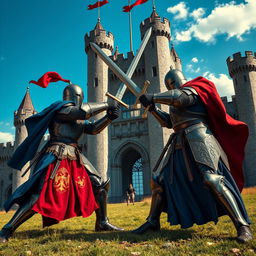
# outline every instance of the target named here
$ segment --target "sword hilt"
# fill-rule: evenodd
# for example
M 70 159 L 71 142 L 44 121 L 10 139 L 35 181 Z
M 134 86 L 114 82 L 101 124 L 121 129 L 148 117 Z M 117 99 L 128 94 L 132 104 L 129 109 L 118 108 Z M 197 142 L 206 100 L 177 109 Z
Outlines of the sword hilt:
M 125 103 L 118 98 L 108 92 L 107 91 L 105 95 L 111 98 L 116 101 L 123 106 L 128 109 L 129 107 L 129 105 Z
M 137 108 L 137 104 L 139 103 L 139 97 L 147 92 L 147 90 L 150 85 L 150 81 L 146 80 L 144 83 L 144 85 L 140 93 L 137 97 L 135 103 L 134 102 L 133 108 Z M 147 118 L 147 113 L 150 107 L 149 105 L 144 111 L 144 114 L 143 112 L 142 117 L 143 119 Z
M 137 104 L 139 103 L 139 97 L 144 94 L 145 94 L 150 84 L 150 81 L 146 80 L 144 83 L 143 87 L 140 93 L 137 97 L 135 102 L 132 107 L 133 108 L 137 108 Z

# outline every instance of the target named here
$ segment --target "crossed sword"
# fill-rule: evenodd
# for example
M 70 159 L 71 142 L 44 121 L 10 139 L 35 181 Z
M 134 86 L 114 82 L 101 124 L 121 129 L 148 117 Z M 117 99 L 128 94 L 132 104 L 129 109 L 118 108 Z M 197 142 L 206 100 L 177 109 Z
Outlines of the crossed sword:
M 129 67 L 126 74 L 104 53 L 98 45 L 94 43 L 90 43 L 90 45 L 93 51 L 103 60 L 116 76 L 120 79 L 123 84 L 121 85 L 120 86 L 115 96 L 107 92 L 106 95 L 107 96 L 115 100 L 125 107 L 128 108 L 129 106 L 121 100 L 127 88 L 136 96 L 136 101 L 134 105 L 135 107 L 139 101 L 139 97 L 143 94 L 145 94 L 150 84 L 151 83 L 147 80 L 145 81 L 142 89 L 139 88 L 131 79 L 132 76 L 143 52 L 148 42 L 152 32 L 152 28 L 149 28 L 146 32 L 137 54 L 133 59 L 132 62 Z M 147 117 L 147 112 L 149 108 L 149 105 L 145 110 L 145 111 L 142 115 L 143 119 Z

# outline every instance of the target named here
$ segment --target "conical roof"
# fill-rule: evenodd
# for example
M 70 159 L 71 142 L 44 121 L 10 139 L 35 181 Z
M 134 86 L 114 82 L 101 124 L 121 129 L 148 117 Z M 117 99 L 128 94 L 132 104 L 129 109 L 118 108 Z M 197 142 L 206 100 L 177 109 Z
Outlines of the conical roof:
M 30 95 L 29 89 L 28 87 L 25 95 L 18 109 L 18 112 L 22 111 L 21 110 L 34 111 L 35 111 Z
M 160 17 L 157 13 L 155 9 L 156 8 L 154 8 L 152 13 L 150 17 L 152 19 L 159 18 Z
M 116 60 L 119 53 L 118 48 L 118 46 L 116 46 L 116 49 L 114 55 L 113 54 L 114 60 Z
M 97 23 L 94 29 L 95 30 L 104 30 L 104 29 L 100 21 L 100 19 L 98 19 Z

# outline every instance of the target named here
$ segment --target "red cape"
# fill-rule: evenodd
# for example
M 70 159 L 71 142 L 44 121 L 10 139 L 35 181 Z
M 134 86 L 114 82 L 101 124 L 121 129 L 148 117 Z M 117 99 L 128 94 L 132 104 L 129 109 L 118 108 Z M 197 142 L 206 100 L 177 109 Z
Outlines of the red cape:
M 183 87 L 190 87 L 194 88 L 197 92 L 200 98 L 205 106 L 208 113 L 208 119 L 210 127 L 213 133 L 221 145 L 227 156 L 229 161 L 231 173 L 240 191 L 242 191 L 244 184 L 243 168 L 244 152 L 246 143 L 248 138 L 249 132 L 248 128 L 246 124 L 240 121 L 234 119 L 226 113 L 225 107 L 218 93 L 214 84 L 210 81 L 202 77 L 198 77 L 183 85 Z

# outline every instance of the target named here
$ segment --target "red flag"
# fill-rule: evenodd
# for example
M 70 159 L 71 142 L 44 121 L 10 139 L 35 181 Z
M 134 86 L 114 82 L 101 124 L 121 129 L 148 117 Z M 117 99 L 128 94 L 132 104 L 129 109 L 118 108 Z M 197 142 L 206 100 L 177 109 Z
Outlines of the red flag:
M 97 1 L 95 4 L 91 5 L 88 5 L 88 10 L 91 10 L 95 8 L 100 7 L 110 2 L 107 1 L 109 0 L 105 0 L 101 1 Z
M 41 87 L 46 88 L 50 82 L 64 81 L 65 82 L 70 83 L 70 80 L 63 79 L 57 72 L 47 72 L 39 79 L 38 80 L 38 81 L 31 80 L 29 83 L 33 83 L 39 85 Z
M 149 0 L 137 0 L 134 4 L 126 6 L 123 7 L 123 12 L 130 12 L 133 7 L 144 3 L 148 1 Z

